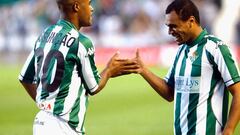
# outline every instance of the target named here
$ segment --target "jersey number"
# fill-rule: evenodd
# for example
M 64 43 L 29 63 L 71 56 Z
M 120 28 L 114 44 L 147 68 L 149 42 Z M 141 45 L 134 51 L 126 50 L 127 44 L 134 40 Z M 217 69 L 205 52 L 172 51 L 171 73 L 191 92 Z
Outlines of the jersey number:
M 51 50 L 47 55 L 43 63 L 44 56 L 44 52 L 42 48 L 38 48 L 35 52 L 37 59 L 37 74 L 38 76 L 42 67 L 42 72 L 43 74 L 40 81 L 41 81 L 43 89 L 47 90 L 49 92 L 53 92 L 57 90 L 59 86 L 60 86 L 64 71 L 64 57 L 62 53 L 60 51 L 56 50 Z M 55 75 L 53 80 L 51 83 L 51 79 L 48 79 L 53 77 L 51 77 L 54 67 L 56 61 Z M 43 64 L 43 68 L 42 66 Z

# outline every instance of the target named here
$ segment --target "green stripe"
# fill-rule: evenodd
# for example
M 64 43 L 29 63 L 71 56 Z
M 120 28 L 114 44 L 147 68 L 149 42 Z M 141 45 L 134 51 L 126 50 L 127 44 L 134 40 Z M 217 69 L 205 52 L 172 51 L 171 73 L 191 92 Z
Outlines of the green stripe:
M 208 106 L 207 124 L 206 135 L 211 135 L 211 133 L 215 132 L 216 124 L 216 118 L 213 112 L 211 104 L 211 100 L 213 92 L 213 90 L 215 87 L 217 82 L 222 79 L 221 73 L 220 73 L 218 69 L 218 65 L 214 62 L 214 57 L 209 53 L 211 52 L 206 51 L 207 56 L 208 60 L 213 66 L 214 71 L 211 84 L 211 88 L 208 100 Z M 240 81 L 239 80 L 239 75 L 237 69 L 237 68 L 235 65 L 228 47 L 225 45 L 220 45 L 218 46 L 221 52 L 228 69 L 231 76 L 234 82 Z M 222 122 L 223 124 L 221 128 L 222 128 L 222 132 L 223 130 L 227 120 L 228 112 L 228 105 L 229 99 L 228 101 L 229 95 L 229 93 L 227 89 L 225 87 L 224 91 L 222 109 Z M 208 37 L 208 39 L 209 39 L 217 44 L 218 42 L 222 42 L 220 40 L 215 37 Z
M 191 77 L 200 77 L 201 75 L 201 68 L 202 60 L 203 48 L 206 43 L 207 42 L 201 42 L 201 44 L 199 44 L 196 51 L 191 55 L 194 55 L 195 59 L 192 64 Z
M 197 107 L 199 100 L 199 93 L 190 93 L 189 96 L 188 115 L 187 113 L 188 125 L 188 130 L 187 134 L 190 135 L 195 135 L 196 133 L 197 111 Z M 202 40 L 198 45 L 196 50 L 193 54 L 189 54 L 194 57 L 192 58 L 193 60 L 191 73 L 191 77 L 200 77 L 201 75 L 201 71 L 202 65 L 201 67 L 202 61 L 203 48 L 206 43 L 207 40 Z
M 206 55 L 209 62 L 209 63 L 213 65 L 213 73 L 211 79 L 211 84 L 209 94 L 207 101 L 207 115 L 206 126 L 206 130 L 205 134 L 208 135 L 212 135 L 212 133 L 215 133 L 216 129 L 216 120 L 217 120 L 215 116 L 213 111 L 211 102 L 213 94 L 214 94 L 214 88 L 215 88 L 218 81 L 221 80 L 221 75 L 218 70 L 217 64 L 214 62 L 214 58 L 206 49 Z
M 174 102 L 176 102 L 175 113 L 175 119 L 174 123 L 175 129 L 175 135 L 181 135 L 182 134 L 180 124 L 180 120 L 181 106 L 181 98 L 182 94 L 181 93 L 177 93 L 176 97 L 176 101 Z
M 81 131 L 85 132 L 84 131 L 84 124 L 85 126 L 84 122 L 85 124 L 86 112 L 84 115 L 83 122 L 81 127 Z M 85 108 L 89 107 L 88 106 L 89 101 L 87 97 L 85 103 Z
M 186 63 L 187 56 L 189 49 L 187 46 L 188 45 L 186 45 L 184 53 L 184 57 L 183 57 L 181 66 L 179 76 L 184 76 L 185 73 Z
M 214 91 L 213 91 L 216 84 L 213 84 L 217 82 L 213 81 L 211 83 L 211 88 L 208 99 L 207 100 L 207 115 L 206 126 L 206 130 L 205 134 L 208 135 L 213 135 L 211 134 L 215 133 L 216 129 L 216 118 L 212 109 L 211 101 L 213 94 Z
M 176 66 L 178 62 L 180 55 L 182 52 L 184 48 L 184 46 L 182 46 L 179 50 L 179 52 L 177 54 L 173 64 L 172 68 L 170 72 L 171 73 L 168 79 L 168 80 L 167 84 L 173 88 L 174 90 L 175 84 L 175 78 L 174 78 L 176 70 Z
M 232 56 L 229 50 L 228 46 L 224 45 L 220 45 L 219 48 L 221 52 L 222 56 L 223 57 L 227 67 L 232 79 L 233 79 L 233 81 L 239 81 L 239 77 L 238 71 L 235 63 L 233 59 L 232 60 Z M 234 80 L 234 79 L 238 78 L 237 80 Z M 227 79 L 226 81 L 228 81 Z
M 226 87 L 225 87 L 224 91 L 222 109 L 222 123 L 223 123 L 222 127 L 222 131 L 223 131 L 223 127 L 224 128 L 227 121 L 228 113 L 229 98 L 229 92 Z
M 69 85 L 75 82 L 71 82 L 72 74 L 73 69 L 74 71 L 75 62 L 70 60 L 71 59 L 77 59 L 73 57 L 75 57 L 77 53 L 77 48 L 76 50 L 77 44 L 76 46 L 75 44 L 76 47 L 74 47 L 70 49 L 69 50 L 67 55 L 65 59 L 69 62 L 65 63 L 65 66 L 63 78 L 64 79 L 61 79 L 65 81 L 62 81 L 60 86 L 58 95 L 57 96 L 55 101 L 54 108 L 53 112 L 56 114 L 61 114 L 63 110 L 64 106 L 62 105 L 64 105 L 65 97 L 67 97 L 69 90 Z
M 34 62 L 35 58 L 33 56 L 27 68 L 25 74 L 24 72 L 24 76 L 23 77 L 22 75 L 23 79 L 22 81 L 28 83 L 33 83 L 35 80 L 35 78 L 34 78 L 36 74 L 35 71 L 34 63 L 35 61 Z
M 68 95 L 69 91 L 69 86 L 71 83 L 72 72 L 74 69 L 74 64 L 75 66 L 74 59 L 76 59 L 77 49 L 76 50 L 77 44 L 75 43 L 68 51 L 67 55 L 66 53 L 64 68 L 64 72 L 62 80 L 65 80 L 63 81 L 62 81 L 59 87 L 59 91 L 57 96 L 56 97 L 54 105 L 53 113 L 58 115 L 61 114 L 64 108 L 64 105 L 65 99 Z M 66 34 L 67 33 L 71 31 L 71 29 L 67 29 L 63 28 L 56 36 L 56 38 L 58 38 L 63 39 Z M 54 44 L 51 49 L 54 50 L 52 49 L 58 50 L 60 47 L 60 43 L 57 43 L 61 40 L 57 39 L 54 39 Z M 71 60 L 72 58 L 72 62 Z
M 50 50 L 58 50 L 60 48 L 61 44 L 59 42 L 60 40 L 58 39 L 63 39 L 63 36 L 66 34 L 61 34 L 67 32 L 63 29 L 61 29 L 58 33 L 54 33 L 56 34 L 54 38 L 52 39 L 52 43 L 51 47 L 49 51 L 50 53 Z M 51 82 L 52 74 L 56 60 L 57 59 L 52 58 L 50 63 L 48 67 L 47 74 L 47 79 L 49 85 Z M 54 25 L 54 27 L 51 27 L 48 31 L 47 29 L 47 33 L 49 33 L 49 36 L 45 37 L 44 35 L 45 38 L 44 41 L 45 39 L 44 43 L 45 42 L 44 46 L 45 46 L 50 35 L 56 27 L 58 25 Z M 42 94 L 41 95 L 41 99 L 44 99 L 48 97 L 49 96 L 49 92 L 47 90 L 43 90 Z M 48 55 L 46 54 L 45 54 L 46 56 Z M 45 51 L 44 53 L 46 53 Z
M 52 26 L 47 29 L 47 30 L 39 40 L 40 44 L 41 45 L 37 48 L 43 48 L 43 50 L 47 42 L 47 40 L 50 34 L 53 30 L 55 27 L 56 26 Z M 41 94 L 40 98 L 41 100 L 47 98 L 49 95 L 48 91 L 42 88 Z M 42 67 L 43 65 L 45 63 L 42 63 Z
M 71 127 L 75 129 L 77 128 L 79 123 L 79 119 L 78 115 L 80 110 L 80 98 L 82 94 L 86 94 L 84 93 L 83 92 L 84 89 L 82 84 L 81 87 L 80 87 L 78 92 L 78 96 L 74 104 L 70 113 L 70 117 L 68 123 Z M 87 98 L 86 99 L 87 101 Z
M 176 97 L 175 114 L 175 123 L 174 121 L 175 131 L 176 135 L 180 135 L 182 134 L 181 130 L 180 121 L 181 105 L 181 98 L 182 94 L 180 93 L 175 93 L 177 94 Z M 184 76 L 185 73 L 186 63 L 187 54 L 185 53 L 188 53 L 186 49 L 187 49 L 187 47 L 183 47 L 185 48 L 185 51 L 182 53 L 184 53 L 184 57 L 183 57 L 181 66 L 179 76 Z M 179 57 L 181 54 L 180 52 Z
M 188 122 L 188 130 L 187 135 L 194 135 L 196 134 L 197 114 L 197 109 L 196 109 L 198 102 L 199 98 L 199 94 L 197 93 L 198 94 L 194 93 L 193 93 L 191 94 L 190 95 L 189 99 L 188 112 L 187 116 Z

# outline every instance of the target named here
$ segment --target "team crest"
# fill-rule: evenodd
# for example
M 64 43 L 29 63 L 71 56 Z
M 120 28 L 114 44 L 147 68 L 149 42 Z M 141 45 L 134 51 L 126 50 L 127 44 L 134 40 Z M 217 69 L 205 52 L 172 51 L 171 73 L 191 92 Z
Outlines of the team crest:
M 189 58 L 192 63 L 198 58 L 198 54 L 196 50 L 195 52 L 192 53 L 190 57 L 189 55 Z

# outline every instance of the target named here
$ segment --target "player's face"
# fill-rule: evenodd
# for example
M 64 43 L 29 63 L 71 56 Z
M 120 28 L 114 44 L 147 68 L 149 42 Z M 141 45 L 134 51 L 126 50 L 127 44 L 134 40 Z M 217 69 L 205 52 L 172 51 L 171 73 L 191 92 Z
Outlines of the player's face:
M 92 17 L 93 9 L 91 5 L 91 0 L 78 0 L 78 1 L 80 5 L 80 10 L 78 11 L 79 21 L 80 26 L 91 26 L 92 24 Z
M 166 14 L 166 18 L 165 23 L 168 27 L 168 33 L 174 37 L 176 42 L 179 44 L 179 45 L 187 42 L 191 39 L 190 26 L 187 19 L 187 21 L 182 21 L 178 15 L 177 15 L 175 11 L 172 11 L 168 14 Z

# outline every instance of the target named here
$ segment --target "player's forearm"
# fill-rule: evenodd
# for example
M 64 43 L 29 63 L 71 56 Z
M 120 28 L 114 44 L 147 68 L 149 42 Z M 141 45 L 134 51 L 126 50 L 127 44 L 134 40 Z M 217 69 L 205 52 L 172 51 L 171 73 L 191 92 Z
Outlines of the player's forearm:
M 36 84 L 31 84 L 25 83 L 20 81 L 23 86 L 32 99 L 35 101 L 36 96 L 36 92 L 37 86 Z
M 107 68 L 106 68 L 101 72 L 100 77 L 101 75 L 101 81 L 100 79 L 99 85 L 96 91 L 90 94 L 93 95 L 94 95 L 101 91 L 105 86 L 110 77 L 109 72 Z
M 232 135 L 240 119 L 240 95 L 239 88 L 240 84 L 239 83 L 232 87 L 231 89 L 230 87 L 230 91 L 233 96 L 231 105 L 228 119 L 226 125 L 224 129 L 223 135 L 230 135 L 232 132 Z
M 143 69 L 142 74 L 141 72 L 142 77 L 146 80 L 157 93 L 165 99 L 170 102 L 173 101 L 174 95 L 173 90 L 171 90 L 171 89 L 163 79 L 159 77 L 154 74 L 149 70 L 147 69 Z
M 226 125 L 224 129 L 223 135 L 227 135 L 232 133 L 232 135 L 239 121 L 240 117 L 240 97 L 233 97 L 233 98 L 230 110 L 229 117 L 227 121 Z

